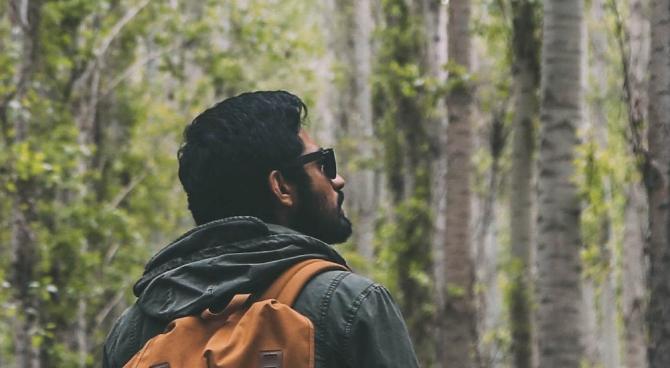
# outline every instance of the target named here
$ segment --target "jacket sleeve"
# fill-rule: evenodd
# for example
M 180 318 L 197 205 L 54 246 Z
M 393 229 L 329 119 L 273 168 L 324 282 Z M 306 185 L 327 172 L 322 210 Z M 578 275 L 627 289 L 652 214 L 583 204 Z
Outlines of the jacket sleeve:
M 345 359 L 350 367 L 383 368 L 411 368 L 419 366 L 407 329 L 400 311 L 387 290 L 379 284 L 371 284 L 353 302 L 346 316 L 343 347 Z
M 125 365 L 144 345 L 149 339 L 163 331 L 167 323 L 152 319 L 141 312 L 137 305 L 133 305 L 127 309 L 117 320 L 107 337 L 103 347 L 103 368 L 119 368 Z

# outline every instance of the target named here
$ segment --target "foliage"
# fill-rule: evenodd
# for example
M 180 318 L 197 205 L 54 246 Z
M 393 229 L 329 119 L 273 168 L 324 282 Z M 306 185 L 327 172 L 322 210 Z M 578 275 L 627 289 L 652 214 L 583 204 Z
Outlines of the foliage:
M 281 1 L 280 11 L 259 2 L 227 2 L 224 7 L 214 1 L 192 4 L 178 1 L 142 4 L 136 2 L 69 0 L 41 4 L 35 68 L 20 99 L 9 100 L 5 125 L 19 117 L 26 121 L 27 137 L 18 141 L 14 129 L 5 129 L 0 144 L 0 219 L 1 258 L 0 271 L 4 281 L 0 290 L 0 336 L 11 336 L 12 319 L 24 312 L 10 291 L 9 276 L 12 272 L 10 241 L 12 237 L 11 219 L 17 191 L 28 186 L 35 188 L 31 200 L 35 208 L 35 219 L 28 225 L 35 238 L 37 267 L 30 282 L 31 293 L 37 298 L 39 327 L 31 341 L 52 366 L 94 365 L 107 330 L 132 298 L 129 288 L 142 271 L 142 266 L 151 253 L 190 226 L 185 200 L 176 176 L 175 156 L 183 125 L 215 99 L 253 88 L 284 88 L 306 96 L 308 104 L 315 93 L 310 62 L 322 49 L 312 47 L 318 34 L 314 21 L 295 22 L 293 18 L 312 10 L 296 0 Z M 0 14 L 1 56 L 0 101 L 14 93 L 14 84 L 26 57 L 21 48 L 23 39 L 10 36 L 18 31 L 12 24 L 6 8 Z M 0 338 L 1 364 L 11 364 L 12 338 Z M 82 347 L 73 336 L 84 332 L 87 345 Z
M 134 298 L 130 289 L 151 254 L 192 225 L 176 174 L 176 155 L 184 125 L 207 106 L 229 96 L 253 89 L 285 89 L 300 95 L 311 108 L 324 93 L 315 73 L 329 46 L 321 20 L 324 4 L 299 0 L 199 1 L 62 0 L 29 2 L 40 6 L 36 33 L 31 35 L 21 27 L 10 1 L 0 5 L 0 280 L 0 366 L 14 365 L 14 326 L 31 313 L 38 321 L 30 339 L 50 366 L 94 366 L 111 323 Z M 383 166 L 385 189 L 376 226 L 375 245 L 379 255 L 373 264 L 367 264 L 350 243 L 339 249 L 357 270 L 367 271 L 393 291 L 403 311 L 423 365 L 436 364 L 433 331 L 440 318 L 434 298 L 434 265 L 430 247 L 436 214 L 431 212 L 432 163 L 438 149 L 431 120 L 438 104 L 451 89 L 472 85 L 477 86 L 473 193 L 486 201 L 509 201 L 510 145 L 503 145 L 511 126 L 512 11 L 519 1 L 473 0 L 476 73 L 466 73 L 461 67 L 449 64 L 442 66 L 453 78 L 442 84 L 427 73 L 423 2 L 401 0 L 380 0 L 374 3 L 378 23 L 373 38 L 373 101 L 376 142 L 369 142 L 382 157 L 362 159 L 354 154 L 357 138 L 340 134 L 340 152 L 351 152 L 342 164 L 350 170 Z M 614 38 L 608 36 L 597 55 L 592 51 L 588 65 L 601 60 L 607 68 L 589 76 L 586 106 L 602 115 L 600 124 L 593 120 L 581 133 L 582 143 L 576 156 L 577 176 L 583 207 L 582 218 L 584 279 L 600 284 L 614 273 L 620 290 L 626 187 L 640 180 L 627 146 L 621 75 Z M 532 297 L 532 280 L 523 279 L 518 260 L 510 259 L 507 228 L 496 234 L 501 256 L 495 269 L 507 308 L 514 308 L 510 301 Z M 14 285 L 16 214 L 30 214 L 27 228 L 33 239 L 34 262 L 26 285 Z M 490 343 L 506 349 L 514 342 L 507 325 L 483 334 L 482 347 Z M 591 20 L 589 30 L 609 34 L 617 22 L 607 13 L 602 21 Z M 26 311 L 17 290 L 24 286 L 37 310 Z M 346 64 L 335 61 L 333 83 L 344 83 Z M 310 112 L 309 129 L 319 129 L 319 111 Z M 540 1 L 532 0 L 536 22 L 541 22 Z M 26 49 L 31 40 L 38 46 L 32 58 Z M 503 142 L 498 145 L 487 143 L 495 132 Z M 458 294 L 464 291 L 447 285 L 447 291 Z M 77 334 L 84 334 L 86 345 L 78 343 Z M 497 182 L 487 180 L 499 171 Z M 336 129 L 346 132 L 343 121 Z
M 421 362 L 429 366 L 435 357 L 434 345 L 431 340 L 437 311 L 435 307 L 431 249 L 431 240 L 433 229 L 433 215 L 429 205 L 431 176 L 430 165 L 431 145 L 436 144 L 435 139 L 427 134 L 435 129 L 429 126 L 429 117 L 437 101 L 447 88 L 438 84 L 428 75 L 426 62 L 420 57 L 424 54 L 425 36 L 418 9 L 404 1 L 388 0 L 382 2 L 383 23 L 378 29 L 380 47 L 374 73 L 373 102 L 378 129 L 382 138 L 385 155 L 385 171 L 390 183 L 391 207 L 387 209 L 378 233 L 378 246 L 381 251 L 379 262 L 383 265 L 382 269 L 393 270 L 376 276 L 394 290 L 406 320 Z

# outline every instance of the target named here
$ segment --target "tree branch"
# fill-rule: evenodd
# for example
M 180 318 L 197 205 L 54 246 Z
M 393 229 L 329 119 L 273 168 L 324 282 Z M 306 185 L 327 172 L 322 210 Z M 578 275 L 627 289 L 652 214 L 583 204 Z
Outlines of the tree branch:
M 131 22 L 139 12 L 147 6 L 151 0 L 144 0 L 127 11 L 124 15 L 111 29 L 109 33 L 93 51 L 94 58 L 88 63 L 84 71 L 74 83 L 74 88 L 75 90 L 82 85 L 83 81 L 87 79 L 93 71 L 96 65 L 100 64 L 111 44 L 119 35 L 125 26 Z
M 104 39 L 99 47 L 94 51 L 94 55 L 98 58 L 100 58 L 105 54 L 109 47 L 116 37 L 120 34 L 122 30 L 142 9 L 146 7 L 151 0 L 144 0 L 138 4 L 134 7 L 128 10 L 126 13 L 112 28 L 109 35 Z
M 150 62 L 155 60 L 168 53 L 178 48 L 178 45 L 175 45 L 167 49 L 157 52 L 152 53 L 137 61 L 128 67 L 121 73 L 112 80 L 109 84 L 102 92 L 100 98 L 103 99 L 107 97 L 117 86 L 131 76 L 134 71 Z
M 146 170 L 142 174 L 135 178 L 125 187 L 121 191 L 110 203 L 108 207 L 109 209 L 113 209 L 117 208 L 120 204 L 132 191 L 147 175 Z
M 120 287 L 112 300 L 106 304 L 104 308 L 96 315 L 95 320 L 95 326 L 93 330 L 96 331 L 101 327 L 101 325 L 115 307 L 119 305 L 123 299 L 131 280 L 125 280 L 122 287 Z
M 132 191 L 146 176 L 146 170 L 141 175 L 135 178 L 112 200 L 108 206 L 108 209 L 111 210 L 117 208 L 120 204 Z M 115 245 L 109 248 L 105 255 L 104 260 L 104 264 L 110 263 L 120 248 L 121 244 L 117 242 Z

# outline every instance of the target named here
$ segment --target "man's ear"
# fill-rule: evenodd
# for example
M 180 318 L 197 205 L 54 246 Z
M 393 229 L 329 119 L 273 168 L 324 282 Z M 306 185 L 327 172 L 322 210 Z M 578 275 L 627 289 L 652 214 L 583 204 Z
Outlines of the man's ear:
M 278 204 L 282 206 L 290 208 L 294 206 L 296 199 L 295 197 L 296 191 L 295 187 L 284 178 L 280 171 L 276 170 L 272 170 L 268 175 L 268 183 L 271 191 L 273 195 L 277 200 Z

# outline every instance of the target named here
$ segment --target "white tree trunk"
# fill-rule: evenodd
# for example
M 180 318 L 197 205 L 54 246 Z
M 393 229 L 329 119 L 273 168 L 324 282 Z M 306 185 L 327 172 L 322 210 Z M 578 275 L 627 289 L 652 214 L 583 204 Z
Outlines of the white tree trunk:
M 588 279 L 584 281 L 582 288 L 582 300 L 583 304 L 581 306 L 583 317 L 584 359 L 588 367 L 595 366 L 599 363 L 598 338 L 598 318 L 596 309 L 597 303 L 596 286 L 593 280 Z
M 336 120 L 339 113 L 339 104 L 336 97 L 338 93 L 335 83 L 334 77 L 335 49 L 336 41 L 335 37 L 336 31 L 335 20 L 333 16 L 335 13 L 335 0 L 324 0 L 322 4 L 322 13 L 321 22 L 325 37 L 326 47 L 324 55 L 316 67 L 316 74 L 320 87 L 320 93 L 317 99 L 315 107 L 319 114 L 319 120 L 317 124 L 313 124 L 315 129 L 311 134 L 325 147 L 332 147 L 336 142 L 336 133 L 337 127 Z
M 378 197 L 375 187 L 376 171 L 373 165 L 375 154 L 375 140 L 372 111 L 371 70 L 372 61 L 371 56 L 371 41 L 373 25 L 370 0 L 354 0 L 353 5 L 353 13 L 354 27 L 351 37 L 353 44 L 353 57 L 350 64 L 351 72 L 350 84 L 351 108 L 351 126 L 350 137 L 357 140 L 356 161 L 361 163 L 352 174 L 350 181 L 353 215 L 358 219 L 355 239 L 355 244 L 360 254 L 370 263 L 374 260 L 374 242 L 375 225 L 378 203 Z
M 625 368 L 647 368 L 647 352 L 645 322 L 646 289 L 645 235 L 648 231 L 647 215 L 648 211 L 644 189 L 638 183 L 631 183 L 627 190 L 628 201 L 626 205 L 625 212 L 623 248 L 622 293 L 621 300 L 624 326 L 623 327 L 625 346 L 624 355 Z
M 431 211 L 434 215 L 433 231 L 431 240 L 435 297 L 435 304 L 438 310 L 443 310 L 444 306 L 445 274 L 444 244 L 445 240 L 446 182 L 447 159 L 445 150 L 446 144 L 447 115 L 445 101 L 438 98 L 428 125 L 429 133 L 432 138 L 431 149 L 435 156 L 431 164 Z M 422 5 L 427 41 L 426 63 L 428 67 L 429 75 L 439 83 L 445 83 L 447 76 L 444 66 L 447 62 L 447 15 L 445 3 L 438 0 L 423 0 Z M 436 351 L 441 351 L 446 344 L 444 326 L 438 313 L 435 328 L 435 343 Z M 436 360 L 437 367 L 444 367 L 448 366 L 440 359 Z
M 610 265 L 608 274 L 603 278 L 589 279 L 585 280 L 584 305 L 589 316 L 586 326 L 588 330 L 585 334 L 586 357 L 591 364 L 608 368 L 618 368 L 620 364 L 620 355 L 619 334 L 616 328 L 617 322 L 616 297 L 615 293 L 617 272 L 614 245 L 612 241 L 614 237 L 612 225 L 613 213 L 604 213 L 600 220 L 601 241 L 599 245 L 603 261 Z M 590 98 L 588 107 L 589 115 L 587 130 L 598 151 L 606 151 L 609 143 L 608 121 L 606 108 L 607 92 L 610 87 L 608 81 L 608 57 L 609 31 L 605 12 L 607 5 L 605 0 L 593 0 L 589 11 L 590 15 L 587 30 L 584 35 L 589 53 L 588 62 L 585 66 L 591 82 L 587 87 Z M 603 177 L 605 201 L 613 204 L 612 182 L 610 178 Z
M 582 0 L 544 0 L 544 7 L 541 98 L 541 124 L 539 152 L 537 260 L 538 264 L 537 297 L 537 329 L 539 349 L 538 354 L 539 366 L 545 368 L 579 368 L 583 353 L 582 320 L 580 313 L 582 296 L 581 290 L 580 240 L 580 205 L 575 182 L 574 152 L 578 143 L 576 129 L 582 118 L 581 106 L 582 100 L 582 75 L 581 71 L 583 6 Z
M 374 258 L 374 244 L 375 224 L 379 200 L 379 193 L 376 189 L 378 168 L 374 163 L 376 144 L 373 125 L 371 77 L 372 57 L 371 53 L 373 21 L 370 0 L 350 1 L 338 1 L 328 0 L 323 3 L 323 20 L 326 40 L 328 47 L 323 61 L 318 68 L 320 79 L 324 81 L 321 96 L 317 103 L 323 122 L 318 128 L 316 136 L 325 144 L 331 145 L 338 140 L 343 149 L 338 152 L 347 164 L 340 167 L 348 183 L 347 188 L 348 198 L 346 211 L 354 225 L 353 243 L 366 261 L 371 264 Z
M 621 311 L 623 315 L 624 365 L 628 368 L 644 368 L 648 367 L 645 323 L 646 303 L 647 299 L 646 288 L 646 276 L 647 264 L 645 257 L 645 238 L 648 233 L 648 210 L 647 201 L 642 183 L 631 183 L 627 189 L 627 201 L 624 214 L 624 233 L 622 262 Z M 647 77 L 649 64 L 650 46 L 650 26 L 648 16 L 648 1 L 642 0 L 629 0 L 629 22 L 627 26 L 630 37 L 629 73 L 631 94 L 630 99 L 633 110 L 631 116 L 640 121 L 646 121 L 648 105 L 647 88 Z
M 478 303 L 476 308 L 478 325 L 477 332 L 479 336 L 484 336 L 489 333 L 498 333 L 503 326 L 503 296 L 499 287 L 500 255 L 500 249 L 498 240 L 499 230 L 498 219 L 503 210 L 498 202 L 497 197 L 493 196 L 492 198 L 483 198 L 482 201 L 491 201 L 486 205 L 475 207 L 483 209 L 491 213 L 480 213 L 472 218 L 478 218 L 480 223 L 486 220 L 487 226 L 483 226 L 478 241 L 478 251 L 475 257 L 476 281 L 482 288 L 477 294 Z M 479 367 L 491 368 L 504 367 L 505 354 L 503 352 L 504 347 L 497 338 L 491 339 L 478 338 Z M 494 186 L 492 190 L 498 190 Z

